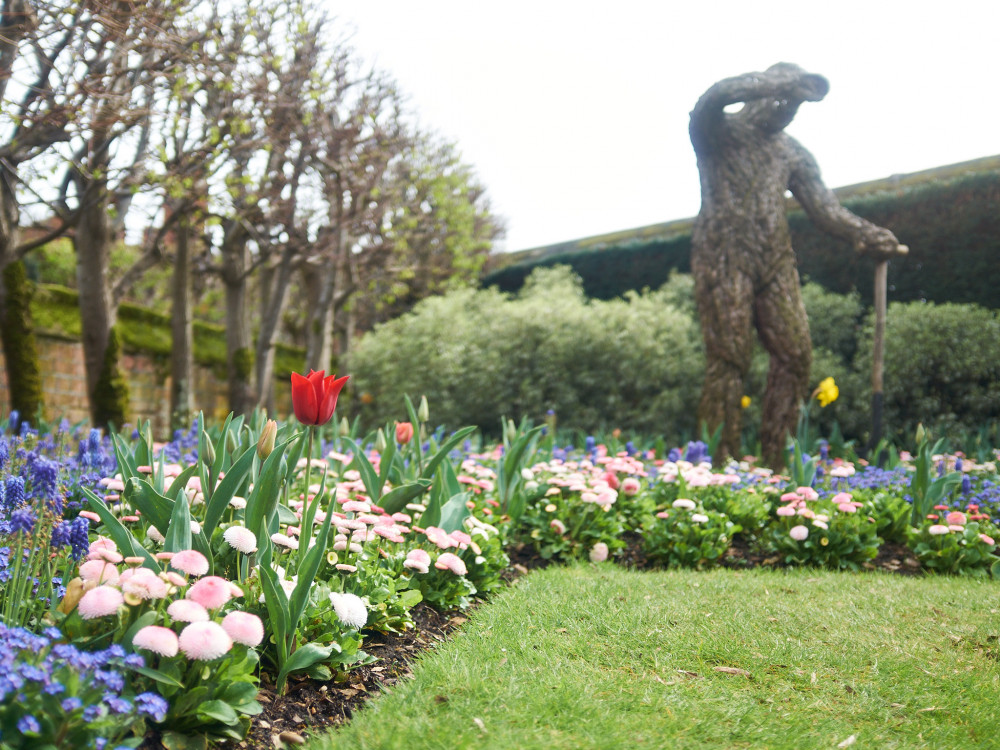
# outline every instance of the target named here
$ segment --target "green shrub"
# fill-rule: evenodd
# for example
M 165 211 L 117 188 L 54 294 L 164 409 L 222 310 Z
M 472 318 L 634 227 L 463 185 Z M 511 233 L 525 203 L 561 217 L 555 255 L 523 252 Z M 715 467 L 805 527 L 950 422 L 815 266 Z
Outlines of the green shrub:
M 494 431 L 500 417 L 542 419 L 549 409 L 555 411 L 561 428 L 597 429 L 620 426 L 656 434 L 692 432 L 696 426 L 691 404 L 697 401 L 704 367 L 700 333 L 694 318 L 665 301 L 674 291 L 628 295 L 625 299 L 598 301 L 585 299 L 579 279 L 565 268 L 536 270 L 519 296 L 513 299 L 494 290 L 463 290 L 421 302 L 411 313 L 383 325 L 365 337 L 351 356 L 350 367 L 357 390 L 371 397 L 364 416 L 379 423 L 397 418 L 403 393 L 427 396 L 437 421 L 455 426 L 469 422 Z

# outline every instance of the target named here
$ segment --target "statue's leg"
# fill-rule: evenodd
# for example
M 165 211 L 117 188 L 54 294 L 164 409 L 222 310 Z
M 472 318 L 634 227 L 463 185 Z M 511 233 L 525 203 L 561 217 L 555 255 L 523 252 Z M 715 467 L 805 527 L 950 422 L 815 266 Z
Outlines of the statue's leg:
M 756 299 L 757 324 L 760 341 L 770 356 L 768 380 L 762 408 L 761 438 L 764 463 L 777 470 L 784 466 L 788 435 L 795 434 L 800 404 L 807 395 L 812 354 L 807 315 L 801 298 L 799 277 L 793 260 L 788 259 L 776 272 L 771 283 L 759 292 Z
M 705 347 L 706 363 L 706 374 L 698 411 L 699 425 L 705 423 L 711 435 L 719 425 L 723 425 L 721 438 L 714 457 L 717 463 L 728 456 L 738 457 L 740 446 L 741 412 L 740 402 L 743 395 L 744 379 L 750 367 L 753 337 L 753 285 L 747 275 L 733 268 L 723 260 L 717 260 L 708 268 L 695 269 L 695 294 Z

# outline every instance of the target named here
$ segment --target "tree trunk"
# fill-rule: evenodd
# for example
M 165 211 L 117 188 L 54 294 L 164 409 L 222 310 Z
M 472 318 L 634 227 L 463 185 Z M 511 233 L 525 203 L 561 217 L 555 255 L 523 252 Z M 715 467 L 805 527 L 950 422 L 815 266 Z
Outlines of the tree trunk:
M 278 267 L 271 275 L 271 285 L 266 297 L 268 303 L 261 320 L 256 349 L 256 381 L 258 393 L 258 405 L 273 412 L 275 346 L 280 323 L 287 304 L 287 295 L 293 272 L 292 260 L 295 254 L 294 250 L 288 246 L 283 253 Z
M 189 426 L 193 403 L 192 385 L 193 365 L 193 329 L 191 305 L 190 246 L 190 218 L 186 215 L 178 218 L 175 229 L 175 260 L 172 283 L 171 329 L 172 333 L 170 414 L 172 430 L 183 429 Z
M 257 401 L 252 382 L 254 355 L 247 301 L 248 278 L 247 274 L 248 258 L 247 243 L 249 236 L 244 227 L 237 221 L 233 221 L 227 228 L 222 247 L 222 277 L 225 288 L 226 320 L 227 372 L 229 407 L 234 413 L 250 415 Z
M 106 191 L 92 184 L 82 198 L 77 229 L 74 238 L 77 260 L 77 276 L 87 390 L 93 426 L 105 427 L 109 424 L 119 427 L 125 422 L 128 409 L 128 386 L 119 369 L 117 336 L 113 334 L 116 315 L 108 283 L 109 258 L 111 237 Z
M 306 363 L 307 368 L 315 370 L 331 370 L 333 366 L 333 327 L 335 311 L 335 294 L 341 288 L 343 275 L 341 258 L 342 250 L 346 245 L 346 233 L 342 230 L 335 230 L 332 237 L 334 244 L 333 263 L 325 264 L 318 280 L 319 288 L 316 300 L 307 313 L 308 317 L 306 335 L 307 346 Z
M 0 333 L 6 369 L 10 409 L 19 412 L 22 417 L 33 421 L 42 404 L 42 394 L 39 356 L 30 313 L 31 292 L 23 263 L 15 257 L 19 238 L 19 207 L 8 170 L 4 169 L 0 177 L 0 268 L 3 272 L 0 287 Z

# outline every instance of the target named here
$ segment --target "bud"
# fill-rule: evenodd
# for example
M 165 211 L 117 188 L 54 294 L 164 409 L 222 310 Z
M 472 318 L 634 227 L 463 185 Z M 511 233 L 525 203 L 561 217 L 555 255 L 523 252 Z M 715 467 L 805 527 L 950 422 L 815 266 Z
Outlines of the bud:
M 375 448 L 380 454 L 384 452 L 387 446 L 386 438 L 384 433 L 381 429 L 376 432 Z
M 350 435 L 350 425 L 348 421 L 347 417 L 343 417 L 340 423 L 339 428 L 339 435 L 342 437 L 346 437 Z
M 84 592 L 84 580 L 78 577 L 71 580 L 67 586 L 65 595 L 57 608 L 59 612 L 65 615 L 72 613 L 75 609 Z
M 426 423 L 429 419 L 429 405 L 425 395 L 421 397 L 417 412 L 417 416 L 422 423 Z
M 408 422 L 397 422 L 395 427 L 396 441 L 401 445 L 407 444 L 412 440 L 414 433 L 414 429 L 412 423 Z
M 927 435 L 922 423 L 918 423 L 918 426 L 916 432 L 916 441 L 919 446 L 924 441 Z
M 266 459 L 270 455 L 274 448 L 276 439 L 277 425 L 276 421 L 269 419 L 265 423 L 259 438 L 256 449 L 258 457 L 262 459 Z
M 204 444 L 204 456 L 202 457 L 208 465 L 214 464 L 216 456 L 215 450 L 210 438 L 206 432 L 202 430 L 202 440 Z

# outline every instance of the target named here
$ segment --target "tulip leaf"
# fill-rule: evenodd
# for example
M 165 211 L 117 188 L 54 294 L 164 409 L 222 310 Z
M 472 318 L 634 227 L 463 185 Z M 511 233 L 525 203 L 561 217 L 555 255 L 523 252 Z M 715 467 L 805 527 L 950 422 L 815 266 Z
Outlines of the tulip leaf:
M 364 485 L 372 502 L 381 507 L 380 499 L 382 486 L 376 473 L 371 463 L 365 454 L 359 443 L 355 452 L 354 463 L 357 467 Z
M 465 519 L 469 517 L 470 511 L 466 504 L 470 497 L 469 493 L 461 492 L 450 497 L 448 501 L 441 506 L 440 511 L 440 517 L 436 525 L 447 533 L 462 529 L 464 524 Z
M 440 520 L 442 507 L 446 491 L 444 487 L 443 480 L 440 476 L 436 476 L 433 481 L 428 502 L 426 504 L 426 508 L 419 518 L 419 523 L 421 527 L 426 528 L 430 526 L 437 526 Z
M 206 511 L 203 525 L 203 529 L 208 539 L 213 534 L 221 518 L 237 490 L 241 485 L 252 466 L 255 455 L 255 446 L 249 446 L 230 468 L 213 493 L 211 500 L 206 499 Z
M 421 473 L 420 477 L 427 478 L 432 477 L 438 466 L 449 454 L 454 449 L 477 429 L 474 425 L 459 430 L 442 443 L 438 451 L 428 462 Z
M 325 556 L 333 513 L 328 511 L 317 535 L 315 544 L 309 548 L 302 561 L 298 571 L 298 580 L 289 600 L 289 631 L 294 633 L 308 600 L 309 593 L 320 566 Z M 301 545 L 308 545 L 309 538 L 305 536 L 301 539 Z M 314 502 L 318 502 L 319 495 Z
M 292 510 L 283 504 L 279 504 L 277 507 L 277 515 L 280 525 L 295 525 L 299 523 L 299 519 Z
M 386 448 L 380 457 L 380 469 L 377 482 L 380 496 L 387 480 L 396 454 L 396 444 L 394 438 L 390 438 L 387 442 Z
M 323 661 L 329 659 L 333 651 L 333 645 L 324 646 L 314 642 L 309 642 L 299 647 L 285 662 L 279 672 L 277 680 L 278 685 L 282 685 L 287 675 L 293 672 L 307 669 L 313 665 Z
M 118 470 L 122 475 L 125 481 L 138 475 L 137 465 L 128 447 L 122 438 L 117 433 L 112 433 L 111 436 L 117 461 Z
M 189 480 L 197 472 L 197 465 L 191 465 L 184 469 L 174 480 L 166 491 L 156 490 L 166 497 L 175 497 L 178 491 L 185 488 Z
M 119 552 L 125 556 L 142 556 L 145 560 L 144 565 L 158 574 L 161 570 L 159 565 L 153 557 L 135 538 L 130 531 L 121 524 L 102 500 L 86 487 L 81 487 L 82 492 L 88 499 L 88 504 L 100 517 L 108 533 L 118 548 Z
M 168 552 L 177 552 L 192 549 L 191 516 L 187 496 L 184 491 L 179 491 L 173 506 L 173 512 L 171 516 L 169 526 L 165 534 L 164 550 Z
M 214 450 L 214 460 L 209 469 L 209 485 L 201 487 L 206 504 L 210 501 L 213 495 L 216 483 L 225 463 L 226 456 L 228 455 L 227 444 L 228 436 L 233 417 L 233 412 L 230 412 L 226 418 L 224 423 L 221 429 L 219 437 Z M 198 459 L 202 459 L 201 453 Z
M 288 462 L 285 468 L 285 481 L 290 484 L 293 481 L 294 475 L 297 470 L 297 465 L 303 453 L 307 440 L 309 432 L 309 427 L 299 435 L 299 439 L 295 446 L 288 451 Z M 286 443 L 295 438 L 284 439 Z M 287 431 L 291 432 L 292 428 L 289 426 Z M 276 443 L 278 442 L 276 437 Z
M 260 473 L 247 501 L 245 512 L 245 526 L 250 529 L 262 529 L 268 529 L 275 514 L 282 485 L 286 475 L 281 471 L 281 460 L 288 446 L 298 436 L 293 436 L 281 444 L 277 445 L 262 465 Z M 258 547 L 262 541 L 258 536 Z
M 378 504 L 386 513 L 391 514 L 402 511 L 406 505 L 427 491 L 432 486 L 432 481 L 427 479 L 417 479 L 415 482 L 397 487 L 382 496 Z
M 271 566 L 262 564 L 259 568 L 261 585 L 268 614 L 269 626 L 273 628 L 275 640 L 279 654 L 279 663 L 287 652 L 288 618 L 288 599 L 275 573 Z
M 420 427 L 421 423 L 417 411 L 408 395 L 404 393 L 404 399 L 407 411 L 414 429 L 415 433 L 413 441 L 417 460 L 417 471 L 422 476 L 430 476 L 434 473 L 432 470 L 426 474 L 423 465 L 423 455 L 420 434 Z
M 169 527 L 174 503 L 166 497 L 160 495 L 148 481 L 139 477 L 134 477 L 127 480 L 125 484 L 124 497 L 127 502 L 141 513 L 159 532 L 165 536 Z

